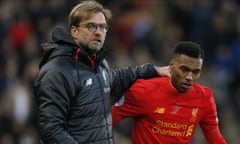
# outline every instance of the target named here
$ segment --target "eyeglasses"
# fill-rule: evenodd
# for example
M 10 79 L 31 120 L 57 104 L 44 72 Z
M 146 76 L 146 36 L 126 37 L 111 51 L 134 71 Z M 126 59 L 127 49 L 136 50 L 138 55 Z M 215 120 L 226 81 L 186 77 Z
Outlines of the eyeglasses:
M 99 27 L 100 29 L 100 31 L 105 32 L 107 32 L 109 28 L 107 24 L 101 24 L 89 23 L 85 23 L 87 24 L 82 24 L 78 26 L 81 27 L 85 27 L 91 32 L 95 32 Z

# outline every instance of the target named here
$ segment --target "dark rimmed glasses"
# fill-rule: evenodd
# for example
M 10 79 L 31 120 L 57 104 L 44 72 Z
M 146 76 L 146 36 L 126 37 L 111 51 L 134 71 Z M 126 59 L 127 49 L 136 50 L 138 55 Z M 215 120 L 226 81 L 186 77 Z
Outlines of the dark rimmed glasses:
M 90 32 L 95 32 L 99 27 L 100 31 L 105 32 L 107 32 L 109 28 L 107 24 L 99 24 L 91 23 L 88 23 L 84 24 L 80 24 L 79 27 L 83 27 L 87 28 Z

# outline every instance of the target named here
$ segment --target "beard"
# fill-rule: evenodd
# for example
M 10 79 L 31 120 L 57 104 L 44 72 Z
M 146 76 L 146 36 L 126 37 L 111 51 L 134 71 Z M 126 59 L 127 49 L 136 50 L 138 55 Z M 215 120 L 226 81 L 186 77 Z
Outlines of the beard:
M 84 43 L 79 43 L 79 46 L 84 49 L 84 50 L 88 55 L 93 56 L 97 54 L 95 53 L 97 53 L 102 49 L 103 43 L 101 41 L 94 40 Z
M 95 53 L 98 53 L 101 49 L 103 47 L 98 47 L 94 46 L 96 47 L 91 47 L 91 48 L 88 46 L 81 46 L 88 55 L 93 56 L 97 54 Z

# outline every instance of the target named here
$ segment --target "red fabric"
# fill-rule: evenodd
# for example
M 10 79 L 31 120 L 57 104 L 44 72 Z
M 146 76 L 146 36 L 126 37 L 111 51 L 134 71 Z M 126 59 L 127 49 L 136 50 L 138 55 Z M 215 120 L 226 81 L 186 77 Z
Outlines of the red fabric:
M 33 27 L 30 23 L 26 22 L 22 21 L 24 22 L 18 22 L 12 25 L 9 31 L 9 36 L 13 43 L 17 51 L 20 47 L 21 48 L 22 45 L 26 40 L 34 31 Z
M 133 86 L 125 93 L 125 102 L 120 106 L 112 106 L 113 124 L 115 125 L 124 118 L 129 117 L 134 117 L 134 123 L 132 136 L 133 144 L 190 144 L 195 130 L 198 124 L 199 124 L 209 144 L 224 144 L 226 143 L 219 130 L 217 118 L 216 107 L 211 90 L 198 84 L 194 84 L 191 90 L 186 93 L 180 93 L 170 84 L 170 78 L 164 77 L 147 80 L 137 80 Z
M 75 56 L 75 60 L 77 61 L 79 56 L 79 54 L 81 50 L 80 48 L 77 48 Z

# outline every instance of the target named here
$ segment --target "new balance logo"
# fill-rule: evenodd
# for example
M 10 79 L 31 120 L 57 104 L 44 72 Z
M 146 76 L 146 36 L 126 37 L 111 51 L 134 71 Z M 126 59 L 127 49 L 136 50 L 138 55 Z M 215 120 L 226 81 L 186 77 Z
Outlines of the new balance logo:
M 92 79 L 90 78 L 87 80 L 86 81 L 85 86 L 89 86 L 92 85 Z
M 157 107 L 155 111 L 154 112 L 154 113 L 163 114 L 165 112 L 165 108 L 161 107 Z

